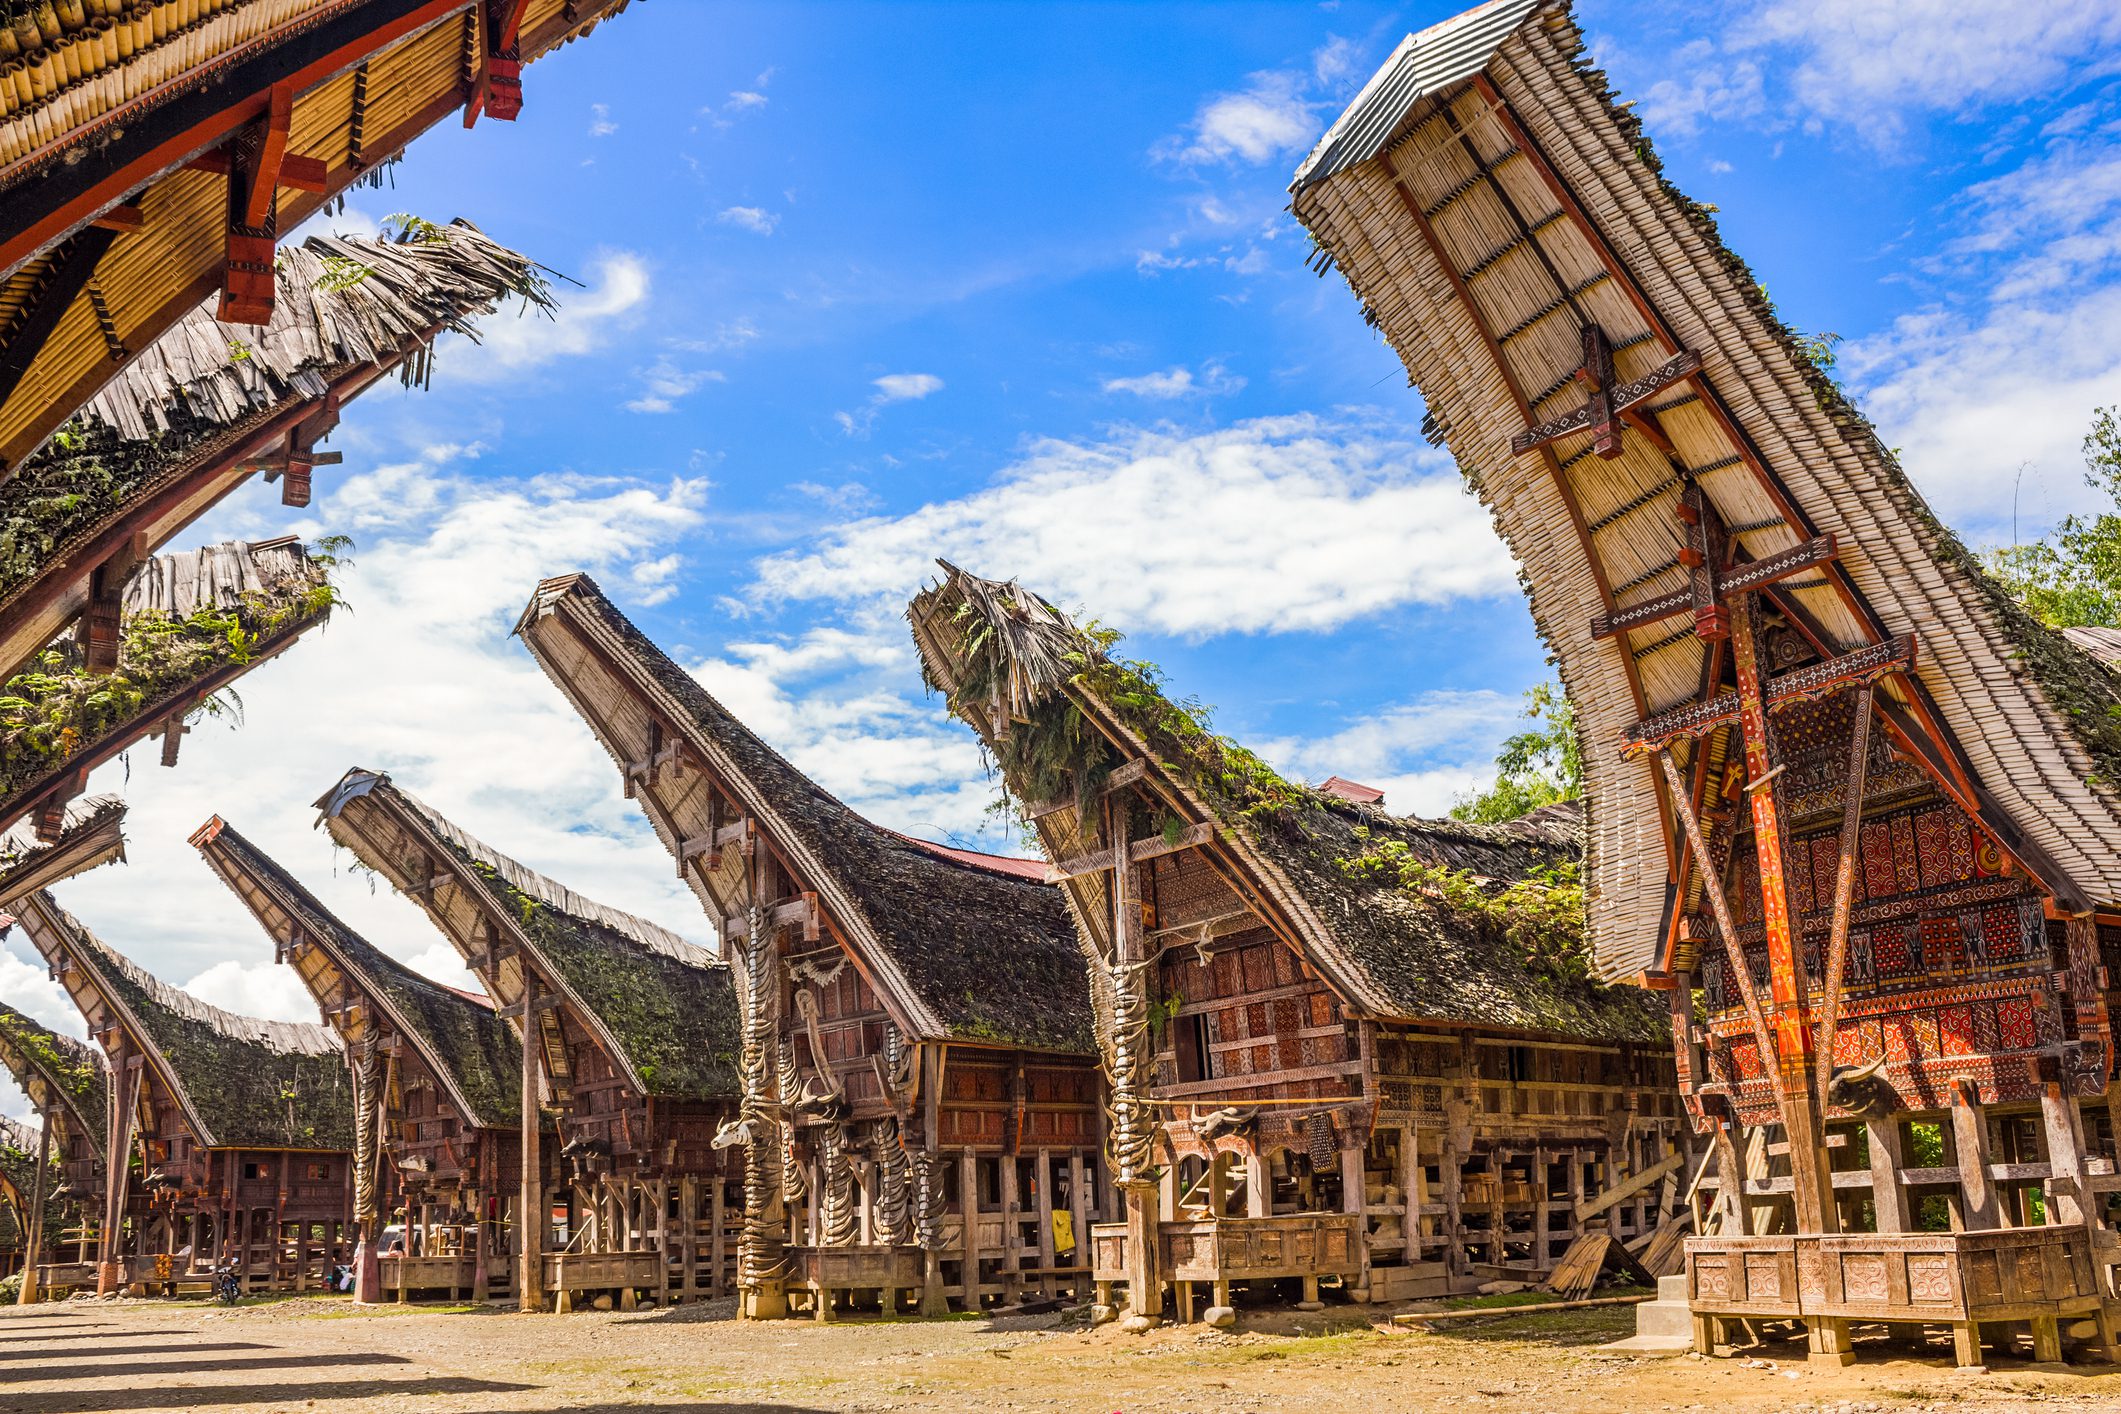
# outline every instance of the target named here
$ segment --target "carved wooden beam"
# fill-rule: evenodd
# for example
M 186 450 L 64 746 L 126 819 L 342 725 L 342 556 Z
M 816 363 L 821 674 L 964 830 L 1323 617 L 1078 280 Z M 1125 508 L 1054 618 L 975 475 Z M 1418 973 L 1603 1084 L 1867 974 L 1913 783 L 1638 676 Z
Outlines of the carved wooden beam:
M 1816 699 L 1854 685 L 1873 682 L 1892 674 L 1912 672 L 1918 640 L 1909 634 L 1823 662 L 1807 665 L 1769 680 L 1765 703 L 1770 711 Z M 1622 748 L 1624 757 L 1639 757 L 1681 739 L 1696 739 L 1739 720 L 1739 700 L 1736 694 L 1725 694 L 1707 702 L 1691 703 L 1639 721 L 1628 732 Z
M 1170 837 L 1160 835 L 1133 842 L 1127 849 L 1128 862 L 1136 864 L 1212 842 L 1216 829 L 1210 821 L 1187 825 Z M 1045 882 L 1056 883 L 1112 869 L 1116 856 L 1115 848 L 1107 848 L 1050 864 L 1045 871 Z
M 0 349 L 0 405 L 5 405 L 57 328 L 61 318 L 88 283 L 118 234 L 114 230 L 91 228 L 76 233 L 51 256 L 41 282 L 6 331 Z

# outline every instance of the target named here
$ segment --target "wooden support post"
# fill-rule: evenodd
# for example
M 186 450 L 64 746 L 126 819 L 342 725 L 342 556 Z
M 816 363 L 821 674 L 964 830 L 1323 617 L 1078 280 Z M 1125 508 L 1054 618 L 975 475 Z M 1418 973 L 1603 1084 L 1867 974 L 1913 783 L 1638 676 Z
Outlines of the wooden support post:
M 1992 1229 L 2002 1225 L 2000 1200 L 1989 1173 L 1989 1149 L 1985 1111 L 1963 1085 L 1956 1083 L 1951 1088 L 1950 1111 L 1965 1225 L 1970 1230 Z
M 519 1309 L 526 1312 L 544 1309 L 542 1261 L 547 1218 L 542 1176 L 539 1091 L 541 1083 L 542 1043 L 539 1014 L 530 1004 L 536 996 L 536 975 L 520 963 L 526 1014 L 521 1018 L 522 1052 L 520 1115 L 520 1172 L 518 1214 L 518 1278 Z
M 961 1310 L 974 1313 L 981 1309 L 979 1267 L 981 1251 L 978 1229 L 979 1202 L 977 1156 L 968 1148 L 960 1154 L 960 1186 L 962 1285 Z
M 1905 1233 L 1910 1227 L 1910 1214 L 1904 1185 L 1900 1181 L 1904 1158 L 1900 1127 L 1897 1119 L 1866 1120 L 1865 1127 L 1872 1185 L 1872 1200 L 1876 1232 L 1882 1233 Z
M 1367 1300 L 1371 1262 L 1369 1221 L 1367 1216 L 1365 1152 L 1361 1146 L 1350 1146 L 1339 1151 L 1343 1194 L 1343 1211 L 1357 1217 L 1357 1244 L 1354 1256 L 1359 1268 L 1353 1275 L 1353 1290 L 1362 1294 L 1358 1299 Z M 1355 1132 L 1359 1143 L 1362 1131 Z
M 1052 1157 L 1048 1150 L 1041 1148 L 1035 1154 L 1035 1209 L 1038 1243 L 1038 1263 L 1041 1273 L 1038 1285 L 1042 1296 L 1049 1298 L 1056 1294 L 1057 1248 L 1053 1232 L 1053 1180 L 1055 1169 Z
M 98 1253 L 97 1291 L 99 1296 L 116 1293 L 119 1283 L 122 1227 L 127 1198 L 135 1124 L 139 1108 L 139 1094 L 144 1072 L 145 1057 L 133 1054 L 128 1046 L 121 1045 L 111 1056 L 112 1079 L 111 1084 L 112 1109 L 108 1129 L 103 1220 Z M 235 1169 L 231 1167 L 230 1193 L 233 1202 Z
M 41 1116 L 29 1212 L 26 1216 L 23 1272 L 18 1294 L 18 1305 L 31 1305 L 38 1299 L 38 1268 L 45 1238 L 45 1191 L 50 1162 L 52 1105 L 47 1103 Z
M 1069 1200 L 1072 1219 L 1072 1235 L 1075 1243 L 1069 1262 L 1086 1270 L 1070 1283 L 1079 1302 L 1089 1291 L 1089 1270 L 1092 1266 L 1090 1228 L 1094 1212 L 1089 1191 L 1090 1170 L 1079 1150 L 1069 1156 L 1070 1187 Z
M 710 1294 L 717 1297 L 726 1294 L 729 1286 L 725 1265 L 727 1258 L 725 1232 L 726 1204 L 723 1180 L 718 1172 L 710 1181 L 710 1261 L 711 1265 Z
M 1246 1151 L 1244 1158 L 1246 1178 L 1245 1217 L 1260 1218 L 1272 1216 L 1272 1188 L 1271 1168 L 1266 1157 L 1255 1144 Z
M 1002 1304 L 1014 1305 L 1022 1298 L 1020 1218 L 1021 1210 L 1016 1157 L 1006 1152 L 996 1160 L 999 1168 L 1002 1211 L 1001 1234 L 1002 1238 L 1001 1271 L 1003 1285 Z
M 2041 1088 L 2041 1110 L 2050 1176 L 2045 1191 L 2049 1224 L 2098 1228 L 2096 1205 L 2086 1200 L 2084 1146 L 2075 1101 L 2058 1082 L 2046 1082 Z

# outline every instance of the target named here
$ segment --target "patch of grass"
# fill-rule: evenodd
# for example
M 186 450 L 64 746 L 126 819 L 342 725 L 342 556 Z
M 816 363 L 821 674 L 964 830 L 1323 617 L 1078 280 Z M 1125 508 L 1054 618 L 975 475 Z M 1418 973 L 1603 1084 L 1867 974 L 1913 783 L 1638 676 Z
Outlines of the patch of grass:
M 1535 1289 L 1521 1292 L 1446 1298 L 1442 1304 L 1448 1309 L 1506 1309 L 1510 1307 L 1551 1303 L 1563 1299 L 1550 1292 Z M 1651 1288 L 1637 1286 L 1627 1286 L 1601 1291 L 1597 1295 L 1619 1297 L 1655 1294 Z

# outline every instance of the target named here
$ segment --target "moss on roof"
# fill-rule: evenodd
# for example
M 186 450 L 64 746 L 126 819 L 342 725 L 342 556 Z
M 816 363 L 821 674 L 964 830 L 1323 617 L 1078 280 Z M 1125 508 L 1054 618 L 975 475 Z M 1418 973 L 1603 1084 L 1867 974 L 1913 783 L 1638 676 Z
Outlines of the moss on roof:
M 855 902 L 869 931 L 924 1007 L 946 1028 L 942 1036 L 1088 1055 L 1094 1050 L 1088 987 L 1065 901 L 1055 887 L 940 854 L 921 843 L 877 826 L 850 809 L 767 745 L 634 626 L 586 576 L 573 576 L 567 591 L 616 639 L 623 652 L 684 710 L 691 726 L 734 765 L 748 785 Z
M 352 1095 L 344 1054 L 335 1037 L 320 1026 L 240 1017 L 212 1006 L 156 978 L 95 936 L 46 897 L 45 903 L 68 930 L 121 1005 L 140 1023 L 146 1042 L 160 1052 L 208 1132 L 211 1146 L 348 1150 L 352 1144 Z
M 357 986 L 382 1002 L 461 1092 L 472 1111 L 469 1120 L 477 1126 L 514 1129 L 520 1124 L 521 1049 L 506 1023 L 490 1004 L 434 982 L 393 959 L 341 922 L 283 868 L 224 821 L 207 847 L 224 849 L 241 869 L 268 885 L 308 938 L 326 950 Z
M 1401 817 L 1287 780 L 1254 754 L 1213 730 L 1199 704 L 1170 699 L 1155 668 L 1113 657 L 1117 634 L 1079 628 L 1048 602 L 1014 584 L 984 580 L 946 565 L 946 580 L 917 599 L 912 613 L 930 685 L 946 692 L 952 711 L 981 731 L 1013 790 L 1034 798 L 1087 798 L 1123 759 L 1120 747 L 1083 709 L 1089 703 L 1142 743 L 1154 765 L 1206 806 L 1221 829 L 1241 836 L 1284 877 L 1328 933 L 1314 942 L 1359 976 L 1376 1002 L 1396 1017 L 1517 1028 L 1617 1041 L 1667 1041 L 1669 1027 L 1656 1000 L 1633 988 L 1610 988 L 1590 981 L 1579 885 L 1580 822 L 1564 813 L 1494 826 Z M 994 741 L 989 725 L 996 702 L 1009 717 L 1007 735 Z
M 61 1094 L 76 1119 L 101 1147 L 106 1138 L 109 1097 L 108 1071 L 100 1054 L 93 1047 L 42 1025 L 18 1010 L 0 1002 L 0 1063 L 5 1065 L 19 1087 L 28 1090 L 31 1073 L 41 1076 Z
M 736 1097 L 741 1091 L 737 1060 L 741 1048 L 734 985 L 728 969 L 705 950 L 652 923 L 584 897 L 481 842 L 383 776 L 375 776 L 366 793 L 394 800 L 500 904 L 563 982 L 604 1025 L 649 1093 L 676 1099 L 710 1101 Z

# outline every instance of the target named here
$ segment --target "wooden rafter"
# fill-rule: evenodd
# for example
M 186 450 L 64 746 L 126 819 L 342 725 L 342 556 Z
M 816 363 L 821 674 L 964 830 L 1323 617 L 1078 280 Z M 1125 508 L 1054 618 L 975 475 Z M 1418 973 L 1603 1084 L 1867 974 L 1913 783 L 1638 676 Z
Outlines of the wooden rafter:
M 112 229 L 91 227 L 76 234 L 51 257 L 40 285 L 6 333 L 4 345 L 0 345 L 0 407 L 5 405 L 51 337 L 68 308 L 87 285 L 118 234 Z

